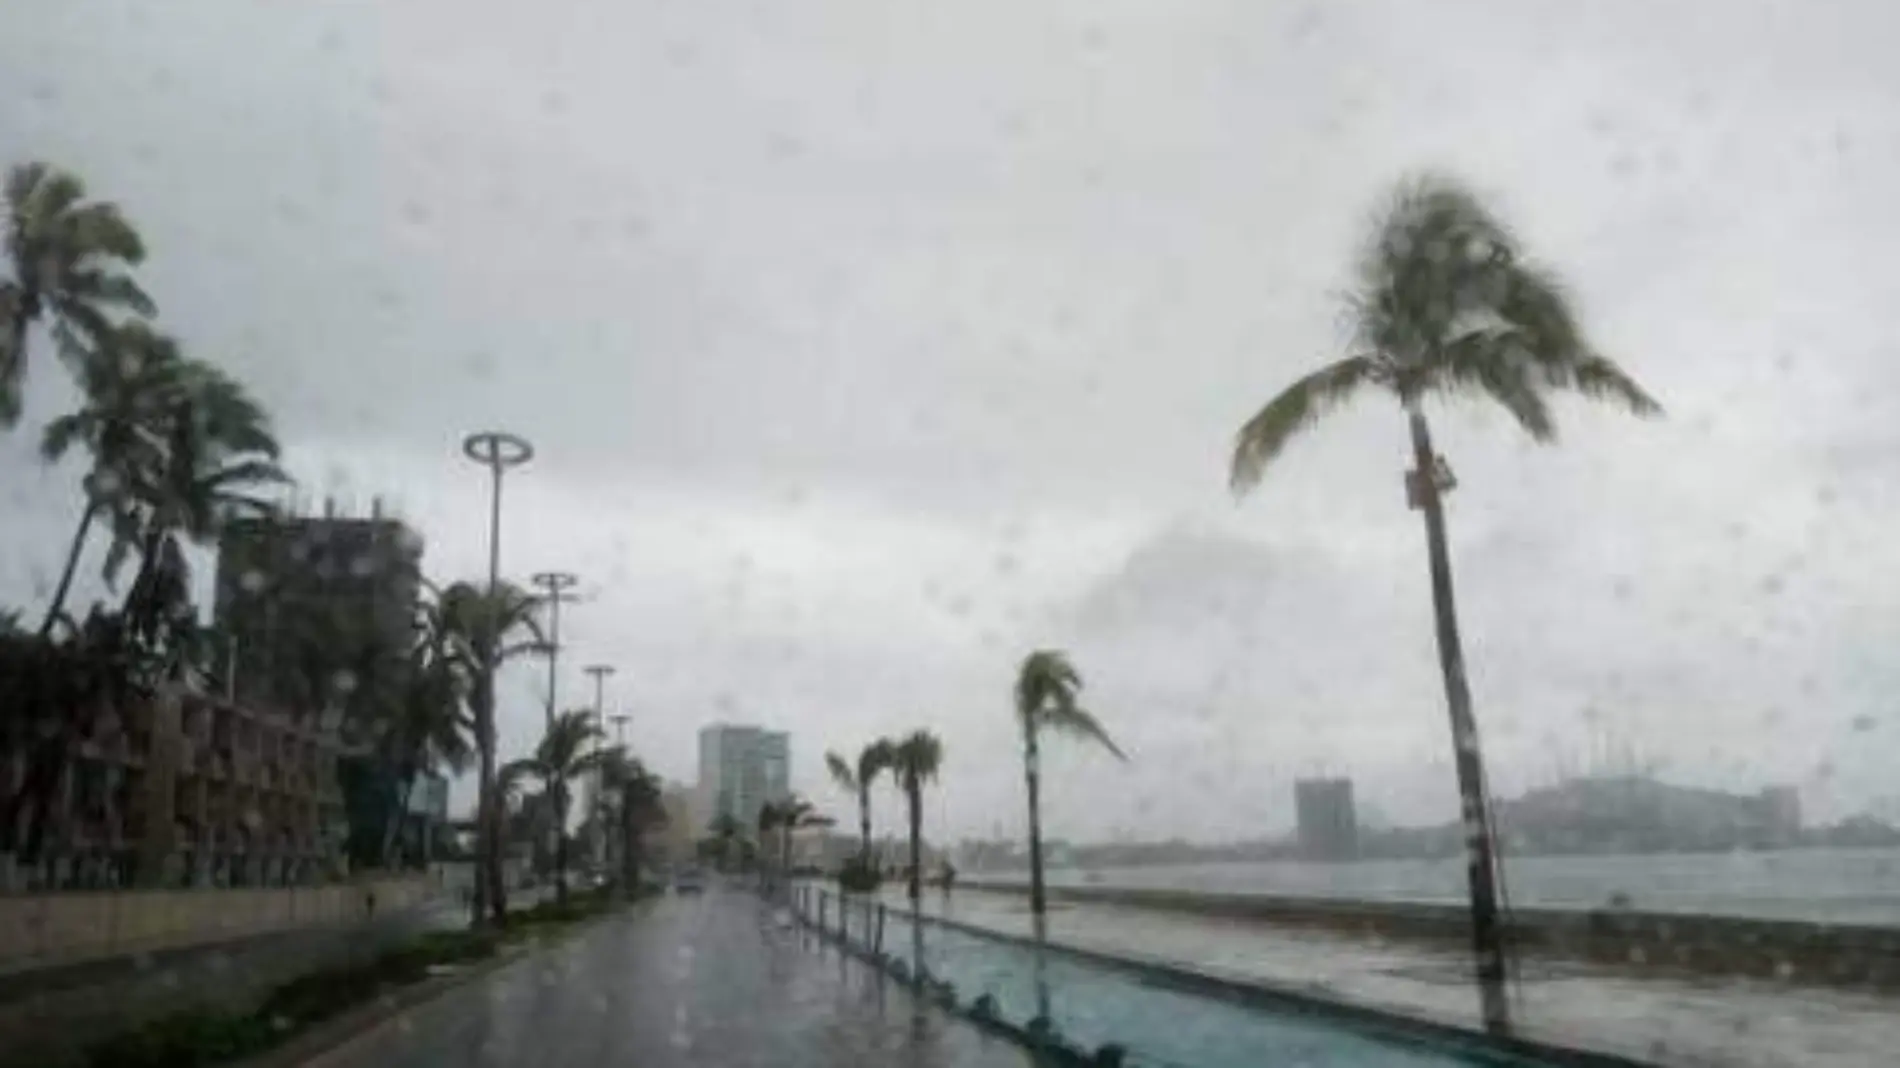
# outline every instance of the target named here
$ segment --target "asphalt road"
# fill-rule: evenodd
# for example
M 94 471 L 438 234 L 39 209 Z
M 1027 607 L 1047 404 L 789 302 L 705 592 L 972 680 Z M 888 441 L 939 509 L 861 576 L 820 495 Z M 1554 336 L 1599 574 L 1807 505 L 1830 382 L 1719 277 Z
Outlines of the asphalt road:
M 1023 1051 L 916 1002 L 905 991 L 792 927 L 784 916 L 744 892 L 714 890 L 701 895 L 660 899 L 598 924 L 584 935 L 455 989 L 309 1062 L 306 1068 L 466 1068 L 577 1068 L 610 1065 L 792 1068 L 796 1066 L 901 1065 L 911 1068 L 1031 1065 Z

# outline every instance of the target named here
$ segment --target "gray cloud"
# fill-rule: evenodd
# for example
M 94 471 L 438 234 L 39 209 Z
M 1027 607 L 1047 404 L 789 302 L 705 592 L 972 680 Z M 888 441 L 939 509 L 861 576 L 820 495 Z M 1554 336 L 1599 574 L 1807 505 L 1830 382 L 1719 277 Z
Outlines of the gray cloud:
M 431 568 L 450 576 L 480 567 L 482 485 L 455 447 L 467 428 L 503 424 L 534 438 L 542 456 L 511 485 L 509 567 L 567 566 L 586 575 L 596 598 L 570 615 L 575 660 L 613 659 L 639 742 L 671 774 L 689 771 L 693 730 L 711 717 L 749 717 L 793 729 L 798 781 L 823 797 L 818 751 L 923 722 L 942 730 L 950 758 L 939 818 L 961 833 L 1018 827 L 1019 789 L 1006 695 L 1009 666 L 1032 642 L 1073 645 L 1098 706 L 1139 757 L 1124 769 L 1083 753 L 1052 756 L 1057 833 L 1237 834 L 1285 824 L 1286 780 L 1318 766 L 1351 770 L 1388 812 L 1448 812 L 1451 803 L 1419 530 L 1401 500 L 1402 424 L 1375 402 L 1320 427 L 1241 508 L 1226 499 L 1221 471 L 1231 430 L 1281 383 L 1340 349 L 1336 296 L 1366 215 L 1402 169 L 1437 164 L 1469 175 L 1568 278 L 1598 340 L 1666 400 L 1671 418 L 1653 426 L 1566 405 L 1564 447 L 1538 451 L 1481 408 L 1447 408 L 1439 429 L 1460 477 L 1452 533 L 1480 700 L 1501 786 L 1537 781 L 1610 728 L 1687 780 L 1735 785 L 1790 778 L 1821 815 L 1892 800 L 1895 582 L 1900 371 L 1892 316 L 1900 157 L 1890 11 L 1877 4 L 1327 4 L 967 3 L 940 9 L 852 0 L 797 5 L 404 3 L 148 5 L 98 0 L 0 15 L 0 146 L 70 164 L 133 211 L 155 248 L 146 277 L 173 331 L 249 379 L 279 413 L 308 495 L 386 496 L 428 534 Z M 24 432 L 5 443 L 0 597 L 35 598 L 75 507 L 70 473 L 34 470 Z M 525 744 L 538 717 L 528 674 L 508 685 L 507 744 Z M 34 414 L 67 398 L 50 360 L 35 369 Z

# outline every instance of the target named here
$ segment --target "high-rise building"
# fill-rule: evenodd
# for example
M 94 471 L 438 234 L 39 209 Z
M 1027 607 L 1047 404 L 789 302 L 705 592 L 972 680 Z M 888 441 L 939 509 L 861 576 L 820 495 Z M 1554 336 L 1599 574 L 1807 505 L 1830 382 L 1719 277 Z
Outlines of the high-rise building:
M 717 724 L 702 729 L 699 736 L 699 790 L 701 828 L 722 814 L 732 817 L 744 828 L 755 828 L 760 809 L 767 803 L 789 797 L 789 735 L 752 726 Z
M 1348 860 L 1358 857 L 1358 831 L 1351 779 L 1343 778 L 1297 780 L 1295 788 L 1298 839 L 1301 855 L 1317 860 Z
M 352 660 L 370 649 L 405 650 L 412 637 L 423 540 L 400 521 L 382 516 L 378 505 L 368 518 L 337 517 L 329 506 L 322 517 L 286 516 L 228 521 L 221 533 L 215 596 L 215 619 L 232 645 L 222 651 L 230 697 L 245 705 L 303 715 L 325 710 L 314 705 L 350 690 L 356 671 Z

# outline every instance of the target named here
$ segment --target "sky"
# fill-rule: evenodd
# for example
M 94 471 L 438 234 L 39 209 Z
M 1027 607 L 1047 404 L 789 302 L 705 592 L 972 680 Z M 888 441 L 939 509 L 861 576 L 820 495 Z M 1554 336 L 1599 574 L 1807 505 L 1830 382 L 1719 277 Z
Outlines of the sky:
M 1869 810 L 1900 819 L 1900 538 L 1900 70 L 1890 62 L 1900 8 L 1848 1 L 1677 0 L 1264 3 L 1260 0 L 805 0 L 193 2 L 62 0 L 0 11 L 0 161 L 54 160 L 133 216 L 152 250 L 140 273 L 169 332 L 242 378 L 274 410 L 304 509 L 387 507 L 421 531 L 432 577 L 478 577 L 486 561 L 486 482 L 458 447 L 467 431 L 503 427 L 533 441 L 536 459 L 508 477 L 503 570 L 574 570 L 586 599 L 564 613 L 563 693 L 586 702 L 585 662 L 616 665 L 608 696 L 636 750 L 670 778 L 691 777 L 699 727 L 722 719 L 790 730 L 794 785 L 843 818 L 852 802 L 824 780 L 821 752 L 924 726 L 942 736 L 946 756 L 925 829 L 954 837 L 1022 833 L 1021 763 L 1008 695 L 1014 665 L 1032 647 L 1067 648 L 1087 679 L 1086 699 L 1132 759 L 1056 745 L 1046 757 L 1045 826 L 1052 837 L 1230 839 L 1284 832 L 1296 775 L 1350 774 L 1372 818 L 1423 823 L 1457 811 L 1420 523 L 1404 505 L 1405 427 L 1398 408 L 1376 396 L 1328 418 L 1236 503 L 1224 480 L 1233 431 L 1284 384 L 1346 351 L 1341 304 L 1356 247 L 1394 182 L 1420 168 L 1462 176 L 1567 283 L 1592 338 L 1666 405 L 1659 422 L 1563 402 L 1559 446 L 1535 447 L 1501 414 L 1461 403 L 1431 413 L 1459 486 L 1448 503 L 1459 604 L 1493 783 L 1504 794 L 1634 759 L 1674 782 L 1737 789 L 1796 784 L 1812 822 Z M 0 604 L 43 604 L 78 512 L 78 469 L 32 459 L 36 428 L 74 398 L 43 346 L 34 356 L 27 422 L 0 444 Z M 539 728 L 542 667 L 522 665 L 502 683 L 503 753 L 525 750 Z

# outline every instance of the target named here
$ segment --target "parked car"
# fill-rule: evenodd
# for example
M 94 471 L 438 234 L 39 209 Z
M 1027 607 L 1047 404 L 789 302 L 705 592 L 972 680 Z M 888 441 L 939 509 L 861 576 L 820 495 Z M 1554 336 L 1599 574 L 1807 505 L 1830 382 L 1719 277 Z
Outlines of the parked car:
M 703 892 L 705 888 L 705 882 L 701 872 L 689 869 L 676 874 L 673 881 L 673 890 L 679 894 L 695 894 Z

